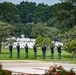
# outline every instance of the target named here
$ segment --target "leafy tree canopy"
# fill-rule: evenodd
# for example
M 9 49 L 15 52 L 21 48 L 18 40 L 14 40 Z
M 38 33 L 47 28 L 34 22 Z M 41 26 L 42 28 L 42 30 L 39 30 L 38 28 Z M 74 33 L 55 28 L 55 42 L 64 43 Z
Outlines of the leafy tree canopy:
M 37 38 L 36 39 L 35 44 L 39 47 L 40 47 L 44 44 L 48 46 L 50 45 L 54 45 L 54 44 L 51 40 L 50 38 L 43 38 L 40 36 Z
M 48 34 L 49 27 L 44 23 L 37 23 L 32 29 L 32 36 L 35 37 L 42 36 L 43 37 L 47 37 L 48 36 L 47 32 Z
M 15 5 L 9 2 L 2 2 L 4 3 L 0 3 L 0 19 L 1 21 L 13 24 L 16 23 L 20 23 L 21 21 L 20 22 L 20 17 L 18 13 L 18 10 Z
M 4 42 L 5 38 L 10 37 L 13 33 L 13 29 L 15 28 L 11 25 L 7 23 L 3 22 L 0 21 L 0 54 L 1 52 L 1 44 L 3 40 Z

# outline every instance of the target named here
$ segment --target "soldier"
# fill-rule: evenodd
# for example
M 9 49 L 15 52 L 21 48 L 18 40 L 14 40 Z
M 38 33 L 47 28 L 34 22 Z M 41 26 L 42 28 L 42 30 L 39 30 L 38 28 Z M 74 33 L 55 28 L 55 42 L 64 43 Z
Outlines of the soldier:
M 56 46 L 53 45 L 51 47 L 50 45 L 51 52 L 51 56 L 53 60 L 54 58 L 54 47 Z
M 58 56 L 60 60 L 61 58 L 61 48 L 63 46 L 59 44 L 57 47 L 58 51 Z
M 20 46 L 18 42 L 16 47 L 17 49 L 17 57 L 20 58 Z
M 37 54 L 37 48 L 35 44 L 34 45 L 33 47 L 34 51 L 34 57 L 36 60 Z
M 11 59 L 12 57 L 13 45 L 10 43 L 9 45 L 10 57 Z
M 27 44 L 23 47 L 25 47 L 26 57 L 28 60 L 28 45 Z
M 47 58 L 46 57 L 46 45 L 44 43 L 42 47 L 42 51 L 43 59 Z

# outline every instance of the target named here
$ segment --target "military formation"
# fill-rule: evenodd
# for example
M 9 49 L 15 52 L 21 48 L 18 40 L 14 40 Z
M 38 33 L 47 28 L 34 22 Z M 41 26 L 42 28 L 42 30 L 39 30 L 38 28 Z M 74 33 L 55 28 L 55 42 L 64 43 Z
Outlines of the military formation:
M 43 44 L 41 48 L 42 52 L 42 55 L 43 59 L 46 59 L 46 51 L 47 49 L 45 44 Z M 61 54 L 62 48 L 61 50 L 62 46 L 60 43 L 57 47 L 58 57 L 60 60 L 61 58 Z M 54 50 L 55 46 L 53 45 L 52 45 L 48 48 L 50 48 L 51 58 L 54 59 Z M 17 52 L 17 57 L 20 58 L 20 46 L 18 42 L 16 46 Z M 34 43 L 33 49 L 34 53 L 34 57 L 36 60 L 37 56 L 37 47 Z M 25 54 L 26 56 L 24 57 L 28 59 L 28 49 L 29 49 L 27 44 L 24 45 L 25 50 Z M 12 57 L 13 45 L 11 44 L 9 44 L 10 57 L 11 59 Z

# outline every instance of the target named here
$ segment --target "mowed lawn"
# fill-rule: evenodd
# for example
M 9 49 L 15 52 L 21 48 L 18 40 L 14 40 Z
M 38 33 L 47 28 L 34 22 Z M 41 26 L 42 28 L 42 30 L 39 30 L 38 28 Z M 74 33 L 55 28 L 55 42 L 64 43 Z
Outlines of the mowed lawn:
M 2 53 L 0 55 L 0 60 L 36 60 L 45 61 L 49 62 L 47 61 L 54 62 L 63 62 L 67 63 L 67 62 L 71 63 L 75 63 L 76 65 L 76 58 L 72 58 L 70 53 L 66 52 L 67 51 L 62 50 L 62 54 L 60 55 L 62 55 L 62 59 L 58 59 L 58 54 L 56 49 L 53 51 L 55 51 L 54 54 L 54 59 L 51 59 L 51 51 L 49 50 L 46 51 L 46 59 L 43 59 L 42 56 L 42 51 L 41 50 L 37 50 L 37 59 L 34 59 L 34 54 L 33 49 L 29 49 L 28 55 L 28 59 L 26 59 L 25 55 L 26 57 L 25 53 L 26 55 L 25 50 L 26 49 L 21 49 L 20 52 L 20 58 L 17 58 L 17 50 L 15 49 L 13 49 L 13 54 L 12 52 L 13 57 L 11 58 L 10 59 L 9 49 L 2 49 Z

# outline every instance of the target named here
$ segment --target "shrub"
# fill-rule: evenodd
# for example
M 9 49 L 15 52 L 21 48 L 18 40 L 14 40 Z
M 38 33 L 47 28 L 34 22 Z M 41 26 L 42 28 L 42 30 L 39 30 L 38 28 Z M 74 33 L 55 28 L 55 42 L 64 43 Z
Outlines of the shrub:
M 0 64 L 0 75 L 12 75 L 12 71 L 7 70 L 3 70 L 2 68 L 2 64 Z
M 60 64 L 60 66 L 54 65 L 56 66 L 50 66 L 48 71 L 47 69 L 45 72 L 46 75 L 75 75 L 76 73 L 72 70 L 74 69 L 72 69 L 68 71 L 64 69 Z

